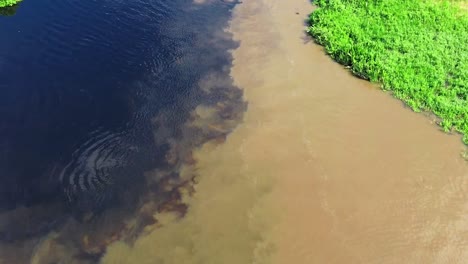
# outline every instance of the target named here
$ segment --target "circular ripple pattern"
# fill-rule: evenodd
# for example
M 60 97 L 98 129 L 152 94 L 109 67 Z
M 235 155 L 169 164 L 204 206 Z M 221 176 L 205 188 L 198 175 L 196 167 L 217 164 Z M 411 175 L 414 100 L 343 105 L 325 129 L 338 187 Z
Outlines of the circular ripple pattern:
M 102 133 L 96 132 L 88 141 L 83 144 L 73 153 L 71 162 L 67 164 L 60 174 L 60 182 L 69 202 L 73 203 L 79 196 L 90 194 L 99 198 L 103 198 L 106 191 L 111 185 L 115 183 L 119 169 L 126 166 L 129 157 L 136 148 L 125 143 L 123 135 L 115 134 L 111 134 L 107 132 Z
M 194 4 L 192 0 L 82 1 L 71 0 L 25 2 L 20 5 L 15 16 L 0 18 L 0 35 L 9 37 L 0 42 L 0 210 L 58 200 L 80 203 L 80 199 L 100 203 L 117 184 L 131 184 L 141 178 L 144 170 L 155 167 L 160 161 L 164 147 L 154 143 L 152 118 L 164 112 L 172 125 L 183 122 L 189 115 L 189 111 L 199 104 L 203 96 L 198 87 L 198 80 L 208 72 L 220 69 L 231 62 L 225 51 L 233 45 L 227 40 L 223 43 L 213 42 L 215 30 L 219 30 L 229 13 L 231 3 L 218 2 L 209 8 Z

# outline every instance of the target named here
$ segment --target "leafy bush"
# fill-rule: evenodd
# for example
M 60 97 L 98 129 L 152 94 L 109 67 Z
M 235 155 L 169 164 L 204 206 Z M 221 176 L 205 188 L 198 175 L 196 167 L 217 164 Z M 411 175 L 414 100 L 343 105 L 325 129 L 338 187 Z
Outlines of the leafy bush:
M 14 5 L 21 1 L 22 0 L 0 0 L 0 8 L 3 7 L 13 6 Z
M 464 9 L 458 8 L 462 5 L 452 4 L 446 1 L 410 0 L 372 0 L 368 1 L 352 0 L 319 0 L 315 2 L 319 8 L 311 14 L 309 32 L 319 44 L 323 45 L 329 55 L 337 61 L 349 67 L 354 74 L 374 82 L 379 82 L 384 90 L 391 90 L 394 96 L 405 101 L 414 111 L 431 111 L 441 118 L 440 125 L 447 131 L 454 129 L 464 134 L 464 142 L 468 144 L 468 12 Z

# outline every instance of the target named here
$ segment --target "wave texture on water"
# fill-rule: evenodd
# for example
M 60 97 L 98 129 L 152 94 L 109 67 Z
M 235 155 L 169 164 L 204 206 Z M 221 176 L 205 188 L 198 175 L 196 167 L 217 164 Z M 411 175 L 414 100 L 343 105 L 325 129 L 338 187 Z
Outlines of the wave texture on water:
M 8 40 L 0 43 L 0 118 L 0 181 L 1 207 L 0 218 L 0 263 L 98 263 L 107 246 L 117 241 L 131 243 L 159 222 L 153 215 L 157 212 L 172 212 L 183 217 L 187 207 L 182 199 L 185 193 L 192 193 L 195 176 L 188 168 L 194 164 L 193 150 L 208 140 L 222 141 L 235 127 L 245 109 L 241 91 L 234 86 L 228 75 L 231 58 L 228 50 L 237 46 L 224 30 L 234 1 L 214 1 L 204 4 L 196 4 L 192 0 L 160 1 L 67 1 L 54 4 L 50 1 L 23 3 L 17 14 L 0 24 L 0 33 L 11 36 Z

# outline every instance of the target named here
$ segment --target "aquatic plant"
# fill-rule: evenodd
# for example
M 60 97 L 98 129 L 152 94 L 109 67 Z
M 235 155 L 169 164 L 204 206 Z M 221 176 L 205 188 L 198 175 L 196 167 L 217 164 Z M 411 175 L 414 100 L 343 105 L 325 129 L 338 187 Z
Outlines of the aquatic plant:
M 347 0 L 319 0 L 314 2 L 318 7 L 310 16 L 310 25 L 308 31 L 318 43 L 324 46 L 328 54 L 338 62 L 348 67 L 357 76 L 381 84 L 382 89 L 391 91 L 394 96 L 402 100 L 415 111 L 431 111 L 441 119 L 440 124 L 445 131 L 455 130 L 464 134 L 463 142 L 468 143 L 468 12 L 462 8 L 464 1 L 412 0 L 377 0 L 369 1 Z
M 13 6 L 14 5 L 20 2 L 22 0 L 0 0 L 0 8 L 3 7 Z

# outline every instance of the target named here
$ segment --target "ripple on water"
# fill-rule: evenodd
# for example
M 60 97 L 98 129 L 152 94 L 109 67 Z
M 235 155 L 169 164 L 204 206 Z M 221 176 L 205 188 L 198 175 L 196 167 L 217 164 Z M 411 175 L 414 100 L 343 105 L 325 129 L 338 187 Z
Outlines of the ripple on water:
M 13 32 L 7 42 L 0 43 L 0 87 L 6 87 L 0 99 L 1 131 L 0 146 L 9 148 L 1 150 L 0 169 L 13 173 L 7 180 L 1 172 L 0 181 L 15 179 L 19 190 L 11 191 L 14 203 L 23 204 L 23 193 L 29 193 L 31 204 L 8 211 L 0 215 L 0 261 L 15 262 L 52 263 L 64 260 L 68 263 L 95 263 L 112 241 L 130 242 L 157 222 L 153 213 L 162 210 L 172 210 L 183 216 L 187 206 L 180 201 L 182 185 L 192 185 L 194 175 L 192 149 L 209 139 L 222 141 L 235 126 L 245 108 L 240 91 L 234 89 L 228 75 L 230 56 L 227 50 L 234 46 L 229 37 L 219 35 L 228 20 L 228 6 L 217 0 L 210 6 L 193 8 L 192 0 L 132 1 L 79 1 L 65 0 L 53 4 L 49 1 L 28 3 L 10 24 L 0 24 L 0 32 Z M 211 72 L 216 72 L 226 80 L 210 94 L 201 87 L 199 79 Z M 69 213 L 77 208 L 80 217 L 74 217 Z M 154 175 L 142 172 L 147 170 L 155 170 Z M 14 251 L 23 259 L 14 259 Z M 26 168 L 15 172 L 16 166 Z M 38 185 L 55 187 L 42 189 Z
M 125 142 L 125 136 L 121 133 L 111 133 L 107 131 L 95 131 L 90 139 L 72 153 L 72 159 L 64 168 L 60 174 L 60 181 L 65 194 L 70 202 L 74 202 L 85 197 L 90 197 L 95 200 L 92 204 L 100 204 L 106 195 L 106 191 L 108 191 L 112 184 L 116 183 L 119 171 L 126 166 L 128 166 L 129 159 L 133 152 L 137 151 L 137 147 Z

